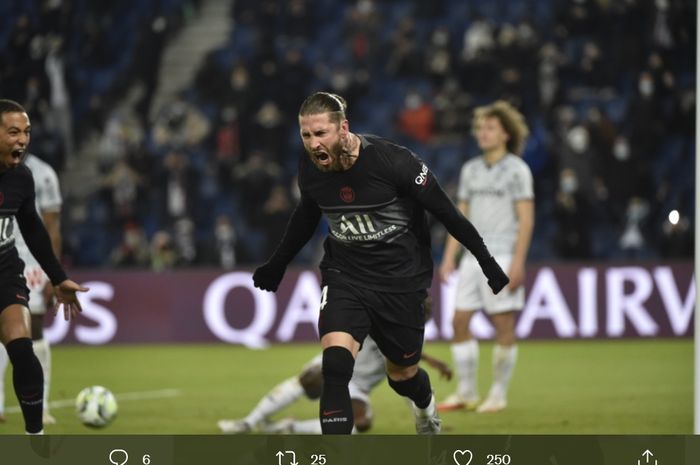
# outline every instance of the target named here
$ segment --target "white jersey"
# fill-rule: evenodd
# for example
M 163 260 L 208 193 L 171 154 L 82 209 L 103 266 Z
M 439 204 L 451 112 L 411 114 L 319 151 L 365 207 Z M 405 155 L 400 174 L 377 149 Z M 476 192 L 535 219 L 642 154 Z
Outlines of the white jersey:
M 482 236 L 489 250 L 493 255 L 512 254 L 515 246 L 519 224 L 515 208 L 515 201 L 534 198 L 533 177 L 528 165 L 519 157 L 512 154 L 507 154 L 492 166 L 487 165 L 484 157 L 480 156 L 466 162 L 462 167 L 458 190 L 458 200 L 469 202 L 468 218 Z
M 57 212 L 61 210 L 62 200 L 57 174 L 51 166 L 34 155 L 29 154 L 24 162 L 32 173 L 35 186 L 36 198 L 36 207 L 40 216 L 45 212 Z M 37 304 L 43 307 L 43 298 L 40 293 L 49 279 L 40 267 L 38 262 L 31 253 L 15 222 L 15 243 L 20 257 L 25 264 L 25 276 L 27 280 L 27 286 L 30 290 L 30 309 L 36 308 Z

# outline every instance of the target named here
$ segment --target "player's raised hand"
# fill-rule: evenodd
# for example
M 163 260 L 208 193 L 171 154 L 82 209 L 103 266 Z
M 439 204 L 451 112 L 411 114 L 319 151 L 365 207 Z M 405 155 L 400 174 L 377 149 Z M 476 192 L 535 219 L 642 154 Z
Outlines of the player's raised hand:
M 57 286 L 54 287 L 54 293 L 56 297 L 56 305 L 54 308 L 54 314 L 57 313 L 59 305 L 63 305 L 64 317 L 66 321 L 76 317 L 83 310 L 75 292 L 86 292 L 90 289 L 82 286 L 69 279 L 66 279 Z
M 265 291 L 275 292 L 277 289 L 284 275 L 286 267 L 278 264 L 272 261 L 268 261 L 254 271 L 253 278 L 254 286 Z

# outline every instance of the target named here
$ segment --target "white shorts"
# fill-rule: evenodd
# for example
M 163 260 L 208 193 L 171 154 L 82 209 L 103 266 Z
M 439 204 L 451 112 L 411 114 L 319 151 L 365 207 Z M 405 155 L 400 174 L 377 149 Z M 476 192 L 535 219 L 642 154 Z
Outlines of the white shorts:
M 30 290 L 28 307 L 32 315 L 44 315 L 47 310 L 43 291 L 45 287 L 49 282 L 48 277 L 39 265 L 31 265 L 25 266 L 24 273 L 27 287 Z
M 467 254 L 461 260 L 458 272 L 458 280 L 455 301 L 455 311 L 473 311 L 482 309 L 489 314 L 495 314 L 515 310 L 521 310 L 524 306 L 525 300 L 524 285 L 511 292 L 505 287 L 499 294 L 494 295 L 478 263 L 472 254 Z M 499 255 L 494 257 L 506 274 L 512 260 L 512 255 Z
M 374 341 L 371 337 L 367 336 L 364 341 L 363 345 L 356 359 L 354 367 L 353 375 L 349 384 L 350 395 L 351 399 L 357 399 L 369 404 L 369 394 L 374 388 L 386 378 L 385 359 Z

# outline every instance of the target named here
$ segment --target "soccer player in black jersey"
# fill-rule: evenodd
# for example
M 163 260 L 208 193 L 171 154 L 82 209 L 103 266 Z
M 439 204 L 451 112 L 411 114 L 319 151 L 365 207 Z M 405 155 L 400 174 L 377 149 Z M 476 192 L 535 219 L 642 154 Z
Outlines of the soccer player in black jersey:
M 299 113 L 300 133 L 307 155 L 300 159 L 298 180 L 301 198 L 291 217 L 282 240 L 270 259 L 255 271 L 253 278 L 256 287 L 275 292 L 288 264 L 314 233 L 323 212 L 329 222 L 329 234 L 324 244 L 325 254 L 321 263 L 322 283 L 319 324 L 323 354 L 322 367 L 324 386 L 320 404 L 320 420 L 324 434 L 349 434 L 354 426 L 348 387 L 353 371 L 354 360 L 366 335 L 370 333 L 387 360 L 386 367 L 389 385 L 399 394 L 412 400 L 418 434 L 435 434 L 441 430 L 428 374 L 418 366 L 423 346 L 425 304 L 433 273 L 429 233 L 426 220 L 427 210 L 445 225 L 450 234 L 467 247 L 477 259 L 494 293 L 499 292 L 508 282 L 508 278 L 490 254 L 474 227 L 457 209 L 423 162 L 408 149 L 379 137 L 350 133 L 344 98 L 320 91 L 311 95 L 302 104 Z
M 22 106 L 14 101 L 0 99 L 0 340 L 6 347 L 13 369 L 13 385 L 25 420 L 25 429 L 28 434 L 43 434 L 42 414 L 43 402 L 43 377 L 41 365 L 33 351 L 32 346 L 29 311 L 27 307 L 29 294 L 23 272 L 24 264 L 20 259 L 14 243 L 13 226 L 15 218 L 30 250 L 52 282 L 58 304 L 63 304 L 65 318 L 75 317 L 82 310 L 76 295 L 77 290 L 83 292 L 89 290 L 66 278 L 66 274 L 52 250 L 51 242 L 42 221 L 36 212 L 34 184 L 31 172 L 22 162 L 30 140 L 30 123 L 28 115 Z

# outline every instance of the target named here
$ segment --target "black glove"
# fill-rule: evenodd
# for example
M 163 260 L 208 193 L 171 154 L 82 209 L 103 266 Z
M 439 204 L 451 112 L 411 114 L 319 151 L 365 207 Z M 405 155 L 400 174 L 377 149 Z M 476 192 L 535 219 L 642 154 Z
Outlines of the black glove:
M 487 278 L 489 287 L 491 288 L 494 294 L 498 294 L 509 282 L 509 279 L 495 259 L 491 256 L 480 264 L 484 274 Z
M 268 261 L 254 271 L 253 278 L 254 286 L 262 290 L 274 292 L 277 290 L 286 270 L 286 266 L 280 264 L 272 261 Z

